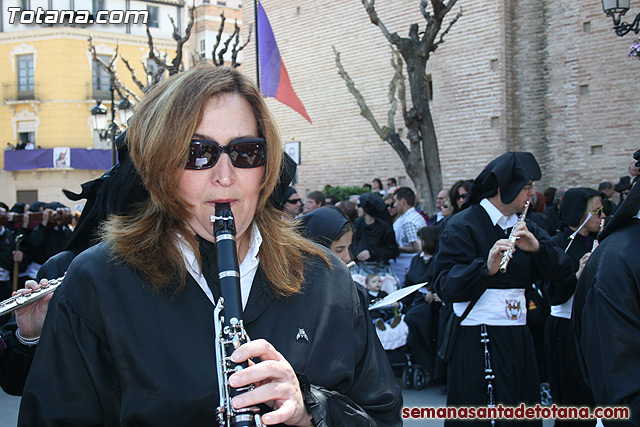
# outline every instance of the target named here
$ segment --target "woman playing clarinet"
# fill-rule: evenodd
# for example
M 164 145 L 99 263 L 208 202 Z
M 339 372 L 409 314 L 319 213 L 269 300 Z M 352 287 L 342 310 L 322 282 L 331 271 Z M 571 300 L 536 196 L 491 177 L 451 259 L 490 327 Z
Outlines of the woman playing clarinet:
M 277 128 L 257 88 L 238 70 L 223 67 L 199 66 L 165 80 L 145 95 L 129 125 L 127 149 L 150 197 L 126 215 L 113 216 L 103 225 L 102 242 L 76 256 L 54 295 L 22 398 L 19 425 L 194 425 L 238 425 L 219 417 L 219 393 L 214 308 L 222 298 L 225 306 L 240 305 L 243 325 L 250 341 L 233 348 L 228 358 L 235 364 L 247 366 L 226 377 L 224 386 L 245 392 L 229 394 L 234 409 L 259 407 L 263 425 L 321 426 L 338 425 L 400 425 L 401 395 L 365 309 L 346 267 L 334 253 L 299 236 L 294 225 L 284 222 L 269 199 L 281 176 L 283 156 Z M 216 206 L 228 204 L 232 213 L 238 264 L 238 275 L 241 301 L 231 301 L 220 287 L 214 224 Z

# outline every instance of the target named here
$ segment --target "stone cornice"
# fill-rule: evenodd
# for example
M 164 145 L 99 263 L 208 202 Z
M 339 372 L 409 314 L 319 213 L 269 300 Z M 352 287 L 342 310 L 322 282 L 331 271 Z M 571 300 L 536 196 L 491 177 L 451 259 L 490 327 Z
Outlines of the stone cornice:
M 94 28 L 81 28 L 60 26 L 62 27 L 48 27 L 5 33 L 0 33 L 0 44 L 7 44 L 33 42 L 63 38 L 87 41 L 91 34 L 95 42 L 133 45 L 148 46 L 148 40 L 146 36 L 135 35 L 102 31 L 99 31 Z M 157 48 L 167 49 L 175 48 L 175 41 L 171 39 L 160 38 L 154 37 L 154 46 Z

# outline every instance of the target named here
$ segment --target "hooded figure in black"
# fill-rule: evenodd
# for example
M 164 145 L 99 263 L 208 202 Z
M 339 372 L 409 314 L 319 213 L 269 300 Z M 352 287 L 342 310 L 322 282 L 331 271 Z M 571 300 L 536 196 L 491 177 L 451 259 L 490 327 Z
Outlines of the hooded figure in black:
M 358 201 L 359 206 L 363 209 L 364 215 L 355 220 L 354 225 L 355 229 L 354 238 L 351 246 L 351 250 L 355 258 L 359 261 L 387 263 L 389 260 L 398 256 L 399 252 L 392 226 L 392 222 L 386 206 L 381 196 L 377 193 L 370 192 L 361 195 Z
M 551 306 L 551 312 L 546 321 L 545 330 L 545 349 L 547 360 L 547 369 L 554 403 L 565 406 L 594 406 L 592 393 L 580 369 L 577 343 L 570 320 L 576 285 L 594 245 L 595 237 L 599 230 L 601 221 L 604 217 L 600 192 L 589 188 L 572 188 L 567 191 L 560 206 L 559 216 L 562 227 L 559 233 L 552 238 L 554 244 L 569 255 L 573 262 L 573 274 L 563 281 L 547 281 L 543 283 L 543 291 Z M 571 425 L 585 425 L 577 420 L 556 420 L 556 424 Z
M 353 235 L 353 226 L 337 207 L 321 207 L 306 214 L 301 217 L 301 227 L 304 234 L 309 239 L 330 249 L 339 256 L 342 261 L 346 264 L 351 261 L 351 256 L 349 249 Z
M 526 306 L 525 289 L 538 279 L 562 279 L 571 274 L 571 259 L 554 245 L 546 232 L 529 220 L 519 221 L 519 214 L 534 192 L 532 182 L 541 179 L 540 169 L 533 155 L 527 152 L 508 152 L 491 161 L 474 181 L 462 211 L 451 217 L 439 235 L 439 245 L 433 262 L 436 292 L 445 303 L 452 304 L 454 313 L 459 319 L 463 317 L 453 342 L 453 353 L 448 365 L 448 385 L 447 406 L 486 406 L 490 404 L 502 404 L 507 406 L 534 405 L 540 401 L 540 387 L 535 353 L 531 336 L 526 323 Z M 506 250 L 513 251 L 505 273 L 500 272 L 501 261 Z M 497 425 L 510 425 L 513 421 L 497 420 Z M 458 424 L 455 420 L 447 420 L 446 425 Z M 512 232 L 515 243 L 507 239 Z
M 38 264 L 38 268 L 43 264 L 51 257 L 63 251 L 68 243 L 71 239 L 73 234 L 72 230 L 68 226 L 71 221 L 70 210 L 65 206 L 57 202 L 44 204 L 44 209 L 42 223 L 35 226 L 28 236 L 28 243 L 30 254 L 30 258 L 34 263 Z
M 329 207 L 317 208 L 317 212 L 313 211 L 301 217 L 303 227 L 305 236 L 314 241 L 328 248 L 330 248 L 332 242 L 339 238 L 344 227 L 349 221 L 337 210 Z
M 575 334 L 580 347 L 589 383 L 597 406 L 627 406 L 630 410 L 631 419 L 625 424 L 640 426 L 640 336 L 640 263 L 637 258 L 640 251 L 640 187 L 636 183 L 599 236 L 599 245 L 593 252 L 578 282 L 574 299 L 572 318 Z M 640 162 L 640 150 L 633 157 Z

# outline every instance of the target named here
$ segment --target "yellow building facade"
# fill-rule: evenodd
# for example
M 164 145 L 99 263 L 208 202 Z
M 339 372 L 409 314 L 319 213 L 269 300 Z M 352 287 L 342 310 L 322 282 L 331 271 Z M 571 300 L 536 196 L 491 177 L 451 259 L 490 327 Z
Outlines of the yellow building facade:
M 90 111 L 99 99 L 108 110 L 107 119 L 111 120 L 110 80 L 107 73 L 95 63 L 89 48 L 89 36 L 99 57 L 106 62 L 118 54 L 115 65 L 118 77 L 125 86 L 135 92 L 139 99 L 143 93 L 135 84 L 122 59 L 126 59 L 134 69 L 137 78 L 145 83 L 144 64 L 148 64 L 149 51 L 148 40 L 145 35 L 125 34 L 107 27 L 80 28 L 70 26 L 34 27 L 27 30 L 0 32 L 1 101 L 0 106 L 0 141 L 6 150 L 0 161 L 0 200 L 10 206 L 16 202 L 59 201 L 74 209 L 73 202 L 67 200 L 61 190 L 80 191 L 80 184 L 99 176 L 111 165 L 111 137 L 101 138 L 93 128 L 95 120 Z M 17 154 L 23 156 L 35 156 L 57 147 L 87 150 L 82 156 L 107 158 L 107 164 L 99 168 L 54 167 L 53 157 L 50 167 L 39 167 L 15 170 L 15 165 L 7 164 Z M 173 59 L 176 43 L 168 37 L 154 36 L 154 44 L 159 53 Z M 34 143 L 36 150 L 17 150 L 8 154 L 9 145 L 18 146 L 26 140 Z M 121 99 L 115 94 L 115 121 L 122 129 L 126 126 L 117 108 Z
M 19 0 L 4 0 L 0 18 L 0 142 L 4 148 L 18 146 L 28 140 L 34 143 L 36 151 L 17 150 L 4 154 L 0 160 L 0 200 L 10 206 L 17 202 L 58 201 L 74 209 L 75 205 L 63 195 L 62 188 L 78 192 L 82 183 L 100 176 L 111 164 L 111 137 L 95 131 L 95 119 L 91 112 L 99 99 L 107 110 L 106 119 L 111 121 L 110 77 L 96 65 L 89 49 L 90 36 L 98 57 L 107 62 L 117 54 L 115 66 L 118 77 L 125 86 L 135 92 L 137 99 L 143 96 L 122 59 L 127 60 L 134 69 L 136 78 L 146 84 L 145 67 L 158 67 L 149 58 L 149 48 L 145 24 L 59 25 L 9 23 L 9 7 L 24 7 L 26 3 L 31 10 L 54 8 L 59 11 L 72 7 L 77 11 L 88 9 L 95 17 L 98 10 L 111 14 L 119 10 L 147 10 L 152 21 L 150 28 L 157 56 L 164 57 L 169 64 L 175 55 L 176 43 L 173 39 L 173 21 L 181 35 L 185 34 L 189 18 L 188 4 L 180 0 L 102 0 L 76 0 L 68 4 L 63 0 L 31 0 L 30 4 Z M 215 1 L 199 0 L 195 2 L 194 21 L 190 37 L 183 47 L 183 64 L 185 69 L 200 61 L 212 62 L 213 49 L 223 13 L 226 21 L 219 49 L 232 33 L 236 22 L 242 26 L 242 0 Z M 76 167 L 78 163 L 57 168 L 54 156 L 68 148 L 73 161 L 75 152 L 89 159 L 101 159 L 99 168 Z M 115 94 L 115 121 L 121 129 L 126 127 L 126 120 L 118 109 L 121 99 Z M 16 164 L 38 155 L 40 159 L 26 167 Z M 231 58 L 228 51 L 224 57 L 226 64 Z

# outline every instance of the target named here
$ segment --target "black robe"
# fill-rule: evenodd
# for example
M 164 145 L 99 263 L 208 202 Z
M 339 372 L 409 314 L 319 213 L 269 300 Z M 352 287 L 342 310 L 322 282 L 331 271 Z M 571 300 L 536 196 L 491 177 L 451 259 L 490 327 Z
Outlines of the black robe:
M 437 341 L 442 303 L 435 301 L 431 303 L 426 303 L 424 294 L 418 291 L 403 299 L 403 303 L 408 307 L 405 317 L 405 322 L 409 328 L 409 333 L 407 337 L 407 343 L 416 363 L 420 364 L 433 379 L 440 379 L 444 377 L 444 366 L 441 359 L 437 358 Z M 429 281 L 427 288 L 431 289 L 433 265 L 433 258 L 426 260 L 418 253 L 412 259 L 405 283 L 405 287 Z
M 3 301 L 11 297 L 13 289 L 14 264 L 13 257 L 13 253 L 16 247 L 15 239 L 16 235 L 8 227 L 4 226 L 0 233 L 0 267 L 8 271 L 10 277 L 6 280 L 0 281 L 0 301 Z M 0 316 L 0 327 L 10 320 L 11 315 Z M 24 271 L 26 268 L 26 256 L 23 262 L 19 264 L 19 271 Z
M 640 219 L 634 218 L 625 222 L 603 240 L 591 256 L 578 282 L 574 299 L 572 318 L 574 329 L 586 367 L 589 382 L 597 405 L 621 405 L 630 407 L 633 425 L 640 425 L 640 263 L 638 257 L 640 253 Z
M 390 259 L 397 257 L 399 253 L 398 247 L 393 229 L 390 225 L 377 218 L 373 224 L 366 224 L 363 218 L 358 218 L 354 223 L 355 230 L 352 243 L 350 249 L 354 257 L 364 250 L 370 251 L 370 257 L 366 262 L 381 262 L 388 263 Z
M 538 279 L 564 278 L 572 272 L 570 258 L 555 246 L 546 232 L 530 221 L 526 221 L 527 227 L 537 238 L 540 243 L 540 250 L 533 255 L 516 249 L 506 272 L 489 276 L 486 263 L 490 249 L 497 240 L 508 237 L 500 227 L 493 225 L 485 209 L 477 203 L 452 216 L 440 234 L 438 249 L 434 261 L 435 289 L 445 303 L 472 301 L 489 289 L 525 289 Z M 495 401 L 504 405 L 534 404 L 540 401 L 539 381 L 535 353 L 531 336 L 526 325 L 518 326 L 488 326 L 490 356 L 495 378 L 493 382 Z M 452 359 L 448 366 L 448 383 L 447 406 L 486 406 L 488 402 L 487 386 L 484 369 L 484 347 L 480 341 L 480 326 L 461 326 L 456 340 Z M 502 426 L 510 423 L 497 421 Z M 455 423 L 448 419 L 447 426 Z
M 584 377 L 580 364 L 579 350 L 570 319 L 551 315 L 547 317 L 545 328 L 545 349 L 547 361 L 547 368 L 551 390 L 551 394 L 555 403 L 564 406 L 594 406 L 594 399 L 590 388 Z M 582 256 L 592 250 L 594 238 L 582 236 L 577 234 L 567 253 L 572 258 L 574 273 L 562 281 L 554 282 L 546 281 L 543 285 L 543 292 L 551 305 L 559 305 L 565 303 L 574 295 L 577 282 L 575 273 L 579 268 L 579 263 Z M 561 250 L 565 250 L 571 241 L 570 236 L 572 232 L 569 228 L 554 236 L 552 240 Z M 556 420 L 556 424 L 569 425 L 593 425 L 593 421 L 565 420 Z
M 213 332 L 213 305 L 190 275 L 184 289 L 177 293 L 155 293 L 140 273 L 110 259 L 105 244 L 99 244 L 77 256 L 70 267 L 65 280 L 53 297 L 21 403 L 19 425 L 30 426 L 52 425 L 71 426 L 102 425 L 215 425 L 218 392 Z M 313 396 L 319 400 L 322 416 L 313 420 L 320 425 L 400 425 L 401 394 L 371 321 L 344 265 L 335 255 L 328 253 L 332 263 L 331 270 L 319 259 L 310 259 L 305 266 L 305 283 L 301 293 L 289 299 L 277 299 L 271 291 L 259 267 L 244 314 L 246 329 L 252 339 L 265 338 L 288 360 L 296 372 L 304 374 L 312 385 Z M 305 330 L 308 341 L 300 336 L 300 329 Z
M 0 328 L 0 334 L 7 348 L 0 351 L 0 385 L 7 394 L 19 396 L 22 393 L 25 382 L 36 348 L 35 346 L 27 346 L 20 343 L 15 335 L 16 325 L 14 318 Z
M 28 240 L 31 260 L 39 264 L 43 264 L 51 257 L 63 251 L 73 235 L 73 232 L 66 226 L 59 227 L 55 229 L 39 224 L 30 232 Z
M 14 316 L 10 322 L 0 328 L 0 333 L 7 347 L 5 350 L 0 352 L 0 386 L 7 394 L 20 396 L 22 394 L 27 376 L 35 353 L 36 345 L 27 346 L 19 342 L 15 335 L 15 331 L 18 327 Z M 39 269 L 36 280 L 38 282 L 43 278 L 54 279 L 63 275 L 66 271 L 70 262 L 75 254 L 69 251 L 64 251 L 52 257 Z

